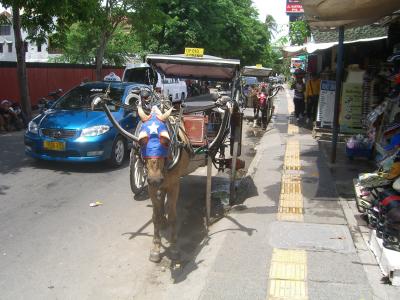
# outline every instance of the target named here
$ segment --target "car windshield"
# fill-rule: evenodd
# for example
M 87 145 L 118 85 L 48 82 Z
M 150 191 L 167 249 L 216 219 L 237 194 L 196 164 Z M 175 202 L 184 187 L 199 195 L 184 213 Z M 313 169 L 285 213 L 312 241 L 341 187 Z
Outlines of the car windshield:
M 105 88 L 90 86 L 80 86 L 75 88 L 69 92 L 58 101 L 55 107 L 56 109 L 71 110 L 91 109 L 91 103 L 93 99 L 93 95 L 105 92 Z M 113 102 L 121 103 L 124 89 L 115 88 L 111 87 L 109 97 L 115 101 Z M 114 111 L 118 110 L 118 107 L 109 104 L 110 111 Z M 96 108 L 100 110 L 102 108 Z

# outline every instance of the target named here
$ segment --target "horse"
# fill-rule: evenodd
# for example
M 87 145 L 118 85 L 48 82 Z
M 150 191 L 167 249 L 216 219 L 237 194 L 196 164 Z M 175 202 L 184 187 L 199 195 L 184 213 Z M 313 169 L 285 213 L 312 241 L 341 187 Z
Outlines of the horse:
M 142 125 L 138 140 L 147 171 L 148 190 L 153 206 L 153 214 L 152 219 L 154 226 L 153 246 L 150 252 L 150 261 L 155 262 L 159 262 L 161 258 L 160 254 L 161 244 L 160 230 L 170 225 L 170 254 L 172 259 L 176 259 L 179 255 L 176 244 L 177 240 L 176 219 L 177 216 L 176 209 L 180 188 L 180 177 L 186 174 L 191 155 L 188 139 L 182 127 L 179 128 L 179 139 L 183 146 L 179 160 L 173 168 L 169 169 L 167 165 L 169 160 L 168 151 L 170 141 L 167 123 L 171 117 L 170 116 L 172 109 L 163 114 L 160 111 L 157 106 L 153 107 L 149 116 L 145 113 L 141 106 L 138 106 L 138 112 Z
M 273 86 L 269 84 L 262 83 L 259 87 L 253 88 L 249 95 L 250 102 L 253 107 L 254 118 L 253 116 L 253 128 L 262 125 L 263 130 L 264 128 L 265 130 L 272 116 L 273 111 L 274 107 L 272 101 L 272 99 L 283 87 L 279 85 L 277 86 Z M 259 117 L 261 113 L 261 118 Z
M 263 125 L 261 126 L 265 129 L 269 120 L 267 115 L 268 111 L 268 105 L 269 105 L 268 101 L 270 101 L 268 94 L 265 87 L 264 86 L 260 86 L 252 89 L 249 94 L 249 104 L 254 107 L 253 108 L 253 127 L 257 127 L 259 125 Z M 261 120 L 260 117 L 260 112 L 261 114 Z
M 188 173 L 190 159 L 193 154 L 193 150 L 190 145 L 190 142 L 185 132 L 183 125 L 180 125 L 176 132 L 171 132 L 174 127 L 170 123 L 179 124 L 183 124 L 179 118 L 171 116 L 172 108 L 163 113 L 160 110 L 156 105 L 151 108 L 150 114 L 146 114 L 140 103 L 137 108 L 139 116 L 142 122 L 138 136 L 136 136 L 122 128 L 114 118 L 107 106 L 107 95 L 96 97 L 92 103 L 92 109 L 96 106 L 101 106 L 112 123 L 120 133 L 130 140 L 134 140 L 134 147 L 139 147 L 140 153 L 147 171 L 148 192 L 152 203 L 153 210 L 152 219 L 154 227 L 153 245 L 150 251 L 149 261 L 158 262 L 161 260 L 161 239 L 160 230 L 170 226 L 170 244 L 169 251 L 171 259 L 177 259 L 179 255 L 177 248 L 176 208 L 180 189 L 180 178 Z M 173 158 L 179 157 L 171 166 L 171 160 L 169 148 L 171 141 L 171 134 L 177 135 L 176 143 L 178 143 L 179 154 Z M 130 97 L 137 98 L 133 93 Z

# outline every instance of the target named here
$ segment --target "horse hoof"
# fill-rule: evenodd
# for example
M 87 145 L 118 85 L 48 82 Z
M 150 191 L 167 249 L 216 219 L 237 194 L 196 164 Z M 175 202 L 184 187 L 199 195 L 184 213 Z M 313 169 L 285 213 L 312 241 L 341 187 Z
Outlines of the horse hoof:
M 152 263 L 153 262 L 157 263 L 161 261 L 161 259 L 160 252 L 155 251 L 151 251 L 150 254 L 149 259 Z

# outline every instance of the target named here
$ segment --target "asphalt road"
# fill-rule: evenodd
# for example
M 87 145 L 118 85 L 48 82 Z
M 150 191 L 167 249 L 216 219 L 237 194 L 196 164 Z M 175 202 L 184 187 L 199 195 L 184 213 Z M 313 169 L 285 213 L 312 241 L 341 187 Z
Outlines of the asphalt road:
M 37 162 L 24 156 L 23 132 L 19 132 L 0 136 L 0 277 L 0 299 L 130 299 L 149 286 L 158 285 L 153 281 L 154 273 L 165 271 L 163 264 L 168 264 L 167 259 L 158 265 L 149 262 L 148 257 L 152 240 L 151 203 L 146 195 L 135 200 L 129 188 L 128 161 L 120 169 L 111 169 L 103 164 L 74 164 L 43 162 Z M 205 169 L 201 168 L 181 180 L 182 190 L 178 209 L 180 245 L 182 257 L 182 264 L 188 263 L 205 236 L 206 230 L 203 223 L 205 191 Z M 254 136 L 247 139 L 244 151 L 248 153 L 246 160 L 251 160 L 254 155 L 252 146 L 257 140 Z M 99 201 L 104 205 L 90 208 L 89 203 Z

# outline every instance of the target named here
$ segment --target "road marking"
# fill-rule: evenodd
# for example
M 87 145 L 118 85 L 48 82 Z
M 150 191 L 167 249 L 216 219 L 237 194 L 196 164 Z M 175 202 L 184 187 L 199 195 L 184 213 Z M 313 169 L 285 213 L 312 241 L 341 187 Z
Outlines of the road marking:
M 268 300 L 281 300 L 285 299 L 296 300 L 308 300 L 307 281 L 307 255 L 305 250 L 295 250 L 273 249 L 269 278 L 269 289 Z

